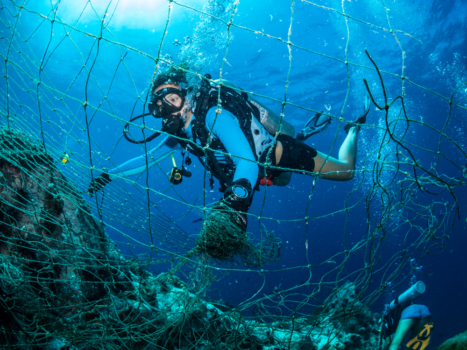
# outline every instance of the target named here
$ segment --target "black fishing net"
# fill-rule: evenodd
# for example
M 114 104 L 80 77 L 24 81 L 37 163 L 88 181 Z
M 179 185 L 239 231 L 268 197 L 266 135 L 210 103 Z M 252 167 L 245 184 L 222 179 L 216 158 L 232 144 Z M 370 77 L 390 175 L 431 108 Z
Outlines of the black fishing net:
M 0 342 L 4 348 L 58 349 L 375 349 L 379 324 L 367 307 L 411 277 L 425 256 L 443 253 L 460 211 L 456 189 L 465 184 L 467 155 L 459 138 L 449 129 L 453 119 L 465 115 L 465 81 L 454 80 L 454 87 L 442 95 L 406 76 L 406 47 L 422 42 L 411 34 L 394 27 L 404 21 L 394 20 L 384 1 L 372 4 L 362 16 L 346 10 L 347 2 L 290 1 L 286 36 L 244 26 L 238 17 L 253 12 L 247 2 L 209 0 L 197 7 L 184 0 L 148 4 L 146 11 L 164 11 L 164 25 L 147 24 L 145 31 L 155 33 L 151 45 L 114 27 L 129 10 L 123 1 L 57 1 L 43 2 L 0 0 L 2 59 L 0 157 Z M 230 70 L 230 55 L 248 54 L 247 60 L 259 58 L 255 45 L 241 46 L 244 35 L 282 50 L 276 64 L 266 73 L 240 68 L 242 75 L 256 74 L 251 87 L 233 89 L 272 106 L 283 121 L 298 115 L 323 112 L 332 118 L 334 130 L 328 131 L 331 142 L 325 154 L 336 153 L 345 124 L 356 121 L 346 110 L 359 108 L 364 95 L 370 95 L 372 119 L 361 125 L 357 166 L 351 183 L 332 193 L 334 183 L 322 181 L 323 169 L 305 172 L 307 186 L 288 186 L 288 195 L 277 199 L 269 185 L 256 194 L 247 232 L 238 227 L 231 212 L 214 206 L 219 197 L 209 186 L 210 173 L 200 165 L 191 169 L 204 175 L 190 179 L 189 192 L 170 184 L 167 164 L 146 169 L 142 177 L 118 178 L 90 197 L 83 192 L 105 169 L 118 166 L 123 156 L 129 159 L 142 154 L 149 164 L 151 144 L 143 143 L 129 150 L 122 131 L 131 118 L 146 112 L 150 87 L 162 74 L 185 83 L 196 88 L 209 79 L 203 75 L 208 68 L 220 87 L 232 85 L 222 79 L 235 80 L 235 70 Z M 324 19 L 315 27 L 332 28 L 339 55 L 330 54 L 325 45 L 315 50 L 305 43 L 303 35 L 293 36 L 296 17 L 318 11 Z M 355 38 L 365 32 L 377 32 L 382 43 L 396 43 L 397 66 L 379 67 L 384 51 L 373 52 Z M 321 95 L 303 94 L 302 73 L 292 73 L 296 64 L 320 81 L 320 69 L 333 72 L 333 82 L 321 82 Z M 128 136 L 143 141 L 161 129 L 148 117 L 129 123 Z M 170 42 L 169 29 L 176 11 L 191 21 L 184 38 Z M 435 123 L 422 119 L 432 98 L 440 99 L 445 107 Z M 342 97 L 342 107 L 332 109 L 325 95 L 334 83 L 340 84 L 333 98 Z M 234 306 L 221 298 L 220 284 L 238 296 Z M 280 80 L 283 90 L 267 92 L 268 79 Z M 200 233 L 191 225 L 196 213 L 203 219 Z M 242 289 L 243 278 L 257 280 L 249 290 Z M 289 193 L 305 192 L 306 201 L 299 201 Z M 169 54 L 167 45 L 179 47 L 176 58 Z M 275 168 L 268 160 L 259 164 L 264 171 Z M 315 201 L 331 201 L 331 211 Z M 351 54 L 350 44 L 359 48 Z M 415 103 L 409 95 L 419 94 Z

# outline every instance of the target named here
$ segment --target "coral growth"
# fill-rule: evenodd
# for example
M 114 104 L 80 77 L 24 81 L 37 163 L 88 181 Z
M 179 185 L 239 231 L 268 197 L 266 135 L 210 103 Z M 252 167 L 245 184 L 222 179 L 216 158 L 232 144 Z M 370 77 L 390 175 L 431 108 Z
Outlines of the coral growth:
M 449 339 L 442 344 L 437 350 L 463 350 L 467 349 L 467 331 L 457 335 L 452 338 Z

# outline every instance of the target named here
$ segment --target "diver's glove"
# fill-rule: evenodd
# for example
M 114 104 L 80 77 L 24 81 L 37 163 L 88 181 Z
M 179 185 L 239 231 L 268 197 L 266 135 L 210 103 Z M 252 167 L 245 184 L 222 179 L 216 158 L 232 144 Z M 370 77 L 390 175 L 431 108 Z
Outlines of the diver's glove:
M 104 173 L 93 179 L 93 180 L 90 184 L 87 191 L 88 194 L 91 195 L 103 189 L 105 185 L 106 185 L 112 181 L 109 174 L 105 173 Z
M 344 129 L 347 134 L 348 132 L 352 127 L 357 126 L 357 127 L 362 124 L 366 123 L 366 116 L 368 115 L 370 108 L 370 99 L 368 95 L 367 95 L 365 100 L 364 111 L 363 115 L 359 117 L 356 121 L 348 123 L 344 126 Z
M 222 198 L 219 202 L 214 205 L 213 209 L 218 209 L 231 210 L 230 215 L 241 229 L 246 230 L 247 224 L 247 217 L 246 213 L 251 205 L 252 199 L 252 187 L 250 181 L 244 178 L 232 182 L 225 192 Z

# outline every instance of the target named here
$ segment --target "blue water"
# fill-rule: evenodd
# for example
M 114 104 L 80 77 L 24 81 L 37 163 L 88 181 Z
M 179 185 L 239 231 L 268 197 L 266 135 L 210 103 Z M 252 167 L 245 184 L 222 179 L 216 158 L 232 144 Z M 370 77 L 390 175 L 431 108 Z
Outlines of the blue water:
M 63 1 L 59 3 L 45 1 L 26 4 L 17 23 L 11 14 L 19 10 L 10 3 L 3 4 L 2 55 L 13 61 L 8 66 L 11 98 L 34 110 L 10 106 L 16 115 L 10 123 L 39 136 L 41 125 L 51 152 L 71 154 L 71 162 L 64 172 L 84 190 L 91 179 L 90 162 L 95 166 L 94 177 L 104 168 L 111 168 L 145 152 L 143 146 L 129 144 L 122 137 L 123 124 L 132 116 L 141 114 L 158 55 L 178 63 L 183 55 L 200 74 L 209 73 L 217 80 L 222 66 L 222 76 L 244 89 L 269 98 L 262 100 L 280 114 L 282 100 L 313 111 L 327 111 L 337 117 L 354 120 L 361 111 L 366 90 L 362 80 L 366 78 L 377 100 L 382 103 L 383 96 L 379 79 L 364 51 L 369 52 L 381 70 L 391 74 L 383 74 L 389 100 L 404 93 L 407 116 L 441 131 L 450 117 L 444 133 L 466 150 L 467 84 L 456 92 L 451 116 L 448 102 L 455 88 L 467 81 L 466 1 L 399 0 L 386 2 L 386 11 L 381 1 L 316 1 L 318 7 L 304 1 L 294 2 L 292 23 L 291 1 L 241 0 L 228 33 L 225 25 L 173 2 L 164 42 L 160 45 L 168 16 L 168 1 L 134 1 L 108 4 L 104 1 L 92 5 L 83 1 Z M 365 195 L 374 183 L 370 172 L 343 183 L 319 180 L 313 188 L 313 178 L 295 174 L 286 188 L 273 187 L 257 192 L 250 213 L 267 217 L 260 222 L 282 240 L 281 260 L 265 267 L 265 273 L 241 265 L 211 286 L 206 295 L 236 306 L 277 290 L 284 290 L 306 282 L 317 283 L 322 279 L 324 289 L 315 297 L 322 302 L 336 279 L 353 281 L 358 277 L 353 272 L 364 268 L 367 261 L 364 247 L 351 255 L 342 271 L 332 271 L 343 262 L 342 251 L 351 249 L 365 236 L 366 227 Z M 437 324 L 432 345 L 438 345 L 449 337 L 466 330 L 464 315 L 467 311 L 466 290 L 467 203 L 465 185 L 455 189 L 460 211 L 451 213 L 441 226 L 449 237 L 438 242 L 447 246 L 442 249 L 429 244 L 412 251 L 414 272 L 407 265 L 392 283 L 399 284 L 371 304 L 373 312 L 382 312 L 385 304 L 419 278 L 427 284 L 427 293 L 418 301 L 428 306 Z M 150 251 L 139 244 L 145 240 L 127 225 L 143 226 L 147 211 L 145 192 L 128 183 L 118 181 L 112 184 L 104 204 L 111 207 L 103 217 L 109 233 L 124 253 L 148 255 Z M 195 175 L 164 194 L 183 203 L 179 204 L 153 191 L 149 197 L 172 220 L 179 219 L 189 211 L 183 202 L 202 206 L 204 185 L 208 204 L 221 197 L 216 190 L 211 192 L 199 162 L 194 158 L 189 170 Z M 385 136 L 385 113 L 372 106 L 367 126 L 359 134 L 358 169 L 371 170 L 376 161 L 376 150 Z M 443 139 L 440 152 L 447 158 L 409 146 L 418 162 L 427 168 L 437 162 L 439 172 L 454 181 L 462 176 L 467 159 L 451 141 Z M 327 131 L 311 138 L 308 144 L 335 157 L 346 134 L 336 118 Z M 416 228 L 408 232 L 407 226 L 393 232 L 387 240 L 377 267 L 386 269 L 385 262 L 401 250 L 404 241 L 413 242 L 421 232 Z M 438 152 L 439 134 L 429 127 L 412 122 L 405 139 L 412 144 Z M 169 159 L 134 181 L 162 193 L 170 187 L 166 177 L 172 166 Z M 314 112 L 287 104 L 284 110 L 285 118 L 294 125 L 297 133 Z M 420 204 L 441 210 L 455 202 L 447 190 L 436 196 L 419 192 Z M 184 239 L 195 239 L 202 222 L 193 223 L 199 216 L 192 212 L 177 223 Z M 207 11 L 229 22 L 234 6 L 233 1 L 218 1 Z M 128 218 L 128 192 L 140 199 L 140 206 L 131 206 L 142 217 L 135 219 Z M 368 211 L 376 218 L 383 214 L 380 197 L 376 196 Z M 384 278 L 376 271 L 366 293 L 376 289 Z M 260 236 L 258 222 L 251 217 L 248 229 L 254 238 Z M 170 265 L 160 264 L 147 267 L 156 273 L 165 271 Z M 182 1 L 192 7 L 202 10 L 204 1 Z M 42 115 L 38 113 L 36 89 L 39 81 Z M 308 296 L 315 286 L 303 286 L 297 292 Z M 34 11 L 52 19 L 54 7 L 57 21 L 53 25 Z M 390 172 L 381 175 L 381 184 L 390 183 Z M 390 121 L 397 117 L 399 103 L 390 112 Z M 388 154 L 396 150 L 392 142 L 381 153 Z M 347 207 L 355 206 L 347 213 L 343 211 L 347 197 L 352 190 Z M 100 110 L 96 113 L 94 108 L 83 109 L 84 100 Z M 400 81 L 403 74 L 419 86 Z M 6 115 L 6 98 L 2 97 L 2 114 Z M 400 208 L 401 215 L 414 216 L 411 211 Z M 113 221 L 110 213 L 124 220 L 125 224 Z M 89 199 L 97 217 L 96 199 Z M 309 306 L 300 311 L 308 313 L 314 309 Z M 341 16 L 343 11 L 358 21 Z M 427 220 L 416 223 L 425 229 Z M 100 35 L 102 22 L 108 28 Z M 60 95 L 66 100 L 66 107 L 58 99 Z M 305 216 L 316 218 L 305 224 Z M 181 164 L 181 155 L 176 155 L 176 163 Z M 92 140 L 89 154 L 88 131 Z M 382 29 L 395 29 L 395 35 Z M 348 72 L 344 61 L 351 62 Z M 148 121 L 156 129 L 158 122 Z

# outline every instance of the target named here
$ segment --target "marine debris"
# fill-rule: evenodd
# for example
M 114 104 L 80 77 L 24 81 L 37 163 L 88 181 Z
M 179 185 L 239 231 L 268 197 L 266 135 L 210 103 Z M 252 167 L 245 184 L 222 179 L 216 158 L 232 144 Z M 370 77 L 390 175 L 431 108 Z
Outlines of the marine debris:
M 155 276 L 123 257 L 98 220 L 94 217 L 78 189 L 61 172 L 52 159 L 38 142 L 15 130 L 2 128 L 0 132 L 0 213 L 1 217 L 0 240 L 0 283 L 1 295 L 0 342 L 2 346 L 25 349 L 93 349 L 114 348 L 149 349 L 224 349 L 235 347 L 241 349 L 371 349 L 375 344 L 378 325 L 371 312 L 356 299 L 355 287 L 349 284 L 330 301 L 326 313 L 322 310 L 309 319 L 295 318 L 269 324 L 243 317 L 234 309 L 224 312 L 188 289 L 187 284 L 178 277 L 168 272 Z
M 274 237 L 273 233 L 264 229 L 265 236 L 262 243 L 258 247 L 251 243 L 249 236 L 236 220 L 235 215 L 228 206 L 219 204 L 216 209 L 211 209 L 203 223 L 202 229 L 197 237 L 196 246 L 189 254 L 203 254 L 219 262 L 236 263 L 240 263 L 254 267 L 258 267 L 272 261 L 277 261 L 280 256 L 280 251 L 281 243 L 279 239 Z

